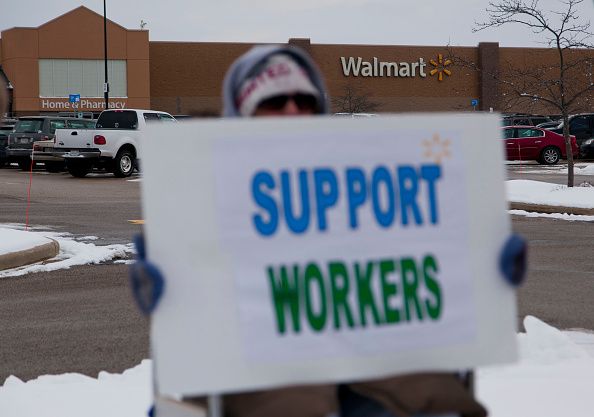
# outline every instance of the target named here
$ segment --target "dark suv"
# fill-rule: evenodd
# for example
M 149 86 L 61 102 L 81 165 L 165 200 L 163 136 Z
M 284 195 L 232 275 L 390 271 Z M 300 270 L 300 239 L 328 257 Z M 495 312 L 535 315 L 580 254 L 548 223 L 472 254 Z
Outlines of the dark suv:
M 33 142 L 45 140 L 54 140 L 56 129 L 65 128 L 71 128 L 70 124 L 81 119 L 70 117 L 39 116 L 27 116 L 19 118 L 14 127 L 14 129 L 9 135 L 6 150 L 6 157 L 9 162 L 17 162 L 22 170 L 28 170 L 31 165 L 31 154 L 33 146 Z
M 11 119 L 6 119 L 0 123 L 0 167 L 2 167 L 6 164 L 7 160 L 6 153 L 6 148 L 8 140 L 8 136 L 12 131 L 17 120 Z
M 517 126 L 519 125 L 524 126 L 536 126 L 540 124 L 553 121 L 550 117 L 541 115 L 515 114 L 513 115 L 505 115 L 503 118 L 503 126 Z
M 594 157 L 594 113 L 585 113 L 569 116 L 569 130 L 570 134 L 575 136 L 578 145 L 580 149 L 580 156 L 584 158 L 590 158 Z M 562 135 L 563 133 L 563 125 L 562 123 L 557 127 L 549 130 Z

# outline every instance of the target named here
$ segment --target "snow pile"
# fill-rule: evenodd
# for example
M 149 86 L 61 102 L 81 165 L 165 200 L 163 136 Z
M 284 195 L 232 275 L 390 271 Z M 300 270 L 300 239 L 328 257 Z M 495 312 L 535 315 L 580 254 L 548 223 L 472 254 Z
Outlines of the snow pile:
M 508 201 L 514 202 L 560 206 L 586 208 L 594 208 L 594 187 L 569 187 L 562 185 L 529 180 L 508 180 L 506 183 Z
M 24 382 L 13 376 L 7 378 L 4 384 L 0 389 L 0 415 L 18 417 L 38 417 L 43 416 L 70 417 L 145 417 L 152 403 L 151 360 L 143 360 L 141 364 L 120 374 L 112 374 L 105 372 L 100 372 L 97 379 L 75 373 L 52 376 L 42 376 L 28 382 Z
M 0 255 L 12 252 L 20 251 L 28 249 L 48 243 L 52 242 L 45 237 L 37 233 L 31 232 L 24 232 L 12 229 L 4 228 L 0 228 L 0 246 Z
M 574 331 L 562 332 L 529 315 L 523 322 L 527 332 L 518 334 L 520 361 L 516 364 L 478 369 L 477 374 L 477 398 L 489 409 L 490 417 L 557 417 L 561 416 L 588 417 L 592 415 L 591 397 L 594 387 L 594 334 Z M 145 359 L 140 365 L 121 374 L 100 373 L 97 379 L 77 374 L 67 374 L 55 376 L 43 376 L 25 383 L 14 376 L 7 378 L 0 390 L 0 415 L 26 417 L 52 416 L 67 417 L 144 417 L 152 402 L 151 379 L 151 361 Z
M 528 417 L 557 417 L 561 416 L 588 417 L 592 416 L 592 402 L 591 397 L 594 390 L 594 354 L 572 341 L 576 334 L 564 333 L 528 315 L 523 322 L 527 333 L 518 335 L 521 360 L 516 365 L 480 369 L 477 374 L 477 397 L 489 410 L 491 417 L 521 416 Z M 594 335 L 581 332 L 582 342 L 594 347 Z
M 587 166 L 581 167 L 578 166 L 574 167 L 574 174 L 579 175 L 594 175 L 594 164 L 588 164 Z M 569 169 L 565 168 L 564 169 L 560 171 L 563 173 L 567 173 Z
M 44 230 L 40 227 L 35 228 L 31 231 L 25 232 L 17 229 L 23 226 L 15 224 L 5 225 L 0 226 L 0 237 L 8 230 L 11 234 L 34 237 L 38 239 L 45 239 L 50 238 L 58 241 L 60 248 L 58 256 L 48 261 L 12 269 L 6 270 L 0 272 L 0 278 L 12 276 L 20 276 L 31 273 L 38 272 L 47 272 L 62 269 L 67 269 L 73 266 L 89 264 L 96 264 L 117 259 L 127 258 L 133 251 L 133 244 L 116 244 L 101 246 L 96 245 L 92 243 L 86 243 L 78 240 L 91 241 L 97 238 L 89 235 L 77 240 L 74 236 L 68 233 L 61 233 Z M 8 252 L 17 250 L 15 245 L 10 241 L 6 241 L 0 238 L 0 250 L 4 250 Z
M 594 215 L 577 215 L 565 213 L 548 213 L 530 212 L 523 210 L 519 210 L 513 209 L 508 211 L 509 214 L 522 216 L 529 217 L 535 217 L 555 219 L 561 220 L 572 221 L 579 221 L 594 222 Z

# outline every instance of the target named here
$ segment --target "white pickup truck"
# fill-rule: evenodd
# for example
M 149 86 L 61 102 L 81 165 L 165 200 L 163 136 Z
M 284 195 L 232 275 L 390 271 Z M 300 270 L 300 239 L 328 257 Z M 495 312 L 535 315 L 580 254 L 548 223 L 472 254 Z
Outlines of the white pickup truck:
M 85 177 L 94 167 L 112 172 L 116 177 L 126 177 L 131 175 L 137 166 L 138 145 L 141 140 L 148 123 L 159 122 L 176 122 L 176 119 L 169 114 L 164 112 L 149 110 L 128 109 L 104 110 L 97 120 L 96 129 L 57 129 L 53 156 L 65 158 L 67 168 L 70 174 L 76 177 Z

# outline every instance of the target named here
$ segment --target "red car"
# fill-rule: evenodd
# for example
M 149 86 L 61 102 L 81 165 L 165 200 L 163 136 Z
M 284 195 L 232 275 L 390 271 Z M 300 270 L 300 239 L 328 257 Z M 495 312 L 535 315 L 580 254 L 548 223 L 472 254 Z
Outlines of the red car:
M 541 164 L 552 165 L 557 163 L 561 158 L 566 159 L 566 148 L 563 136 L 548 130 L 531 126 L 507 126 L 502 128 L 506 146 L 507 160 L 535 160 Z M 571 145 L 574 158 L 579 154 L 579 150 L 575 136 L 571 135 Z

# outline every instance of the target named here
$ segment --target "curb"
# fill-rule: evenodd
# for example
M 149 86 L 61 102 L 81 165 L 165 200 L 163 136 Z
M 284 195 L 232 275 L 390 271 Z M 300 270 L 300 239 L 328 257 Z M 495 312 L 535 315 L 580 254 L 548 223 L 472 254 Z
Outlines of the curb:
M 7 253 L 0 256 L 0 271 L 18 267 L 38 262 L 55 257 L 59 252 L 59 243 L 51 238 L 50 242 L 31 248 L 15 252 Z
M 594 216 L 594 208 L 581 208 L 577 207 L 555 206 L 527 203 L 514 202 L 510 202 L 509 209 L 522 210 L 530 212 L 549 213 L 564 213 L 578 215 L 590 215 Z

